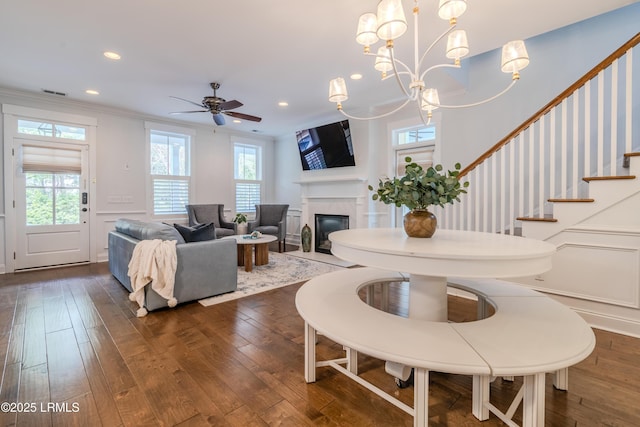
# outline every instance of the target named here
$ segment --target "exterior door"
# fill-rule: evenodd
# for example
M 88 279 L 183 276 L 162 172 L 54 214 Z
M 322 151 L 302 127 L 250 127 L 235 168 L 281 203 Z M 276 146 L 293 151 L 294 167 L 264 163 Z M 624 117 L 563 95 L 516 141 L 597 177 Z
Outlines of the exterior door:
M 14 193 L 16 220 L 16 241 L 15 270 L 86 262 L 90 261 L 89 239 L 88 168 L 88 145 L 81 145 L 16 138 L 14 146 L 17 150 L 15 165 Z

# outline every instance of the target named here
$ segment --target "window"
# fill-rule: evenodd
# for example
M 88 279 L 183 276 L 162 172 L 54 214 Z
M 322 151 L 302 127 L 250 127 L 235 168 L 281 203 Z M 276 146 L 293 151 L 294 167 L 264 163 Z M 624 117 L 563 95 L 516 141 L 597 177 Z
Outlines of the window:
M 182 134 L 164 131 L 150 130 L 150 171 L 152 186 L 153 215 L 180 215 L 186 213 L 185 205 L 189 203 L 190 175 L 190 136 Z
M 261 147 L 253 145 L 238 143 L 234 143 L 234 176 L 236 192 L 236 212 L 251 212 L 255 211 L 255 205 L 261 203 L 262 185 L 262 170 Z
M 415 128 L 402 130 L 397 132 L 397 145 L 413 144 L 422 143 L 434 142 L 436 139 L 436 125 L 431 125 Z
M 83 127 L 76 127 L 57 123 L 36 121 L 20 119 L 18 121 L 18 133 L 29 135 L 44 136 L 65 139 L 79 140 L 82 141 L 86 140 L 86 129 Z

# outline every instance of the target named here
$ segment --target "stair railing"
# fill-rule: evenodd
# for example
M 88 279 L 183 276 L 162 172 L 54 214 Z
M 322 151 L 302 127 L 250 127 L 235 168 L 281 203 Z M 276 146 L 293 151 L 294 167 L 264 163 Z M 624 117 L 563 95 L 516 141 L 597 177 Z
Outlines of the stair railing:
M 470 181 L 469 193 L 461 198 L 462 202 L 436 209 L 435 213 L 442 228 L 505 233 L 513 234 L 518 223 L 515 219 L 550 220 L 552 207 L 548 200 L 574 200 L 583 198 L 587 191 L 584 177 L 625 175 L 622 158 L 625 153 L 640 151 L 640 146 L 634 148 L 632 138 L 633 99 L 633 82 L 638 79 L 639 67 L 633 67 L 633 49 L 640 41 L 640 32 L 604 60 L 463 170 L 460 181 Z

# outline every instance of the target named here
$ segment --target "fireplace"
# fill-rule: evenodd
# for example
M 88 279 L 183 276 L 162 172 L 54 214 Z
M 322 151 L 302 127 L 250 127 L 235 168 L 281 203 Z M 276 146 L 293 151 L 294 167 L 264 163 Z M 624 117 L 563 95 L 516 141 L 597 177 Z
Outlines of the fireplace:
M 331 232 L 347 229 L 349 228 L 349 215 L 337 215 L 315 214 L 315 251 L 322 253 L 331 254 L 331 243 L 328 238 L 328 237 Z

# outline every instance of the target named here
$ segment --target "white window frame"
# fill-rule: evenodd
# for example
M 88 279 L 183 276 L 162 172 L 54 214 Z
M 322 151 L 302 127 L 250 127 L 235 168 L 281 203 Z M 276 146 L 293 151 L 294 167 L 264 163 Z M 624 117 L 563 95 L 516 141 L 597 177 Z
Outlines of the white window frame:
M 145 122 L 146 148 L 145 152 L 146 156 L 147 198 L 147 208 L 150 217 L 166 220 L 173 218 L 183 219 L 187 217 L 186 208 L 181 212 L 175 212 L 164 214 L 156 214 L 154 207 L 154 179 L 158 177 L 169 180 L 184 181 L 188 182 L 188 199 L 187 203 L 193 199 L 194 189 L 194 148 L 195 130 L 188 128 L 152 122 Z M 151 175 L 151 136 L 153 132 L 185 137 L 189 138 L 186 159 L 188 163 L 186 166 L 187 171 L 185 176 L 169 175 Z
M 254 204 L 262 203 L 264 196 L 264 176 L 263 172 L 264 162 L 264 156 L 262 144 L 248 140 L 242 140 L 238 139 L 233 141 L 232 147 L 233 165 L 234 195 L 234 204 L 236 212 L 249 213 L 255 212 L 255 208 Z M 256 180 L 251 180 L 236 178 L 236 147 L 245 147 L 256 150 L 256 155 L 257 159 L 256 166 Z M 259 187 L 259 200 L 246 206 L 238 206 L 238 184 L 257 184 Z
M 412 143 L 400 144 L 398 142 L 400 134 L 409 130 L 419 129 L 425 127 L 424 123 L 418 122 L 414 119 L 410 119 L 389 123 L 388 129 L 391 145 L 389 164 L 389 176 L 397 176 L 399 169 L 403 169 L 398 163 L 398 159 L 403 159 L 407 156 L 411 157 L 411 153 L 422 153 L 428 150 L 432 152 L 431 160 L 434 165 L 440 162 L 439 148 L 442 137 L 440 122 L 441 117 L 439 112 L 433 114 L 430 124 L 435 127 L 435 139 L 433 140 Z M 397 227 L 401 227 L 404 215 L 407 211 L 405 206 L 398 208 L 392 207 L 391 223 Z

